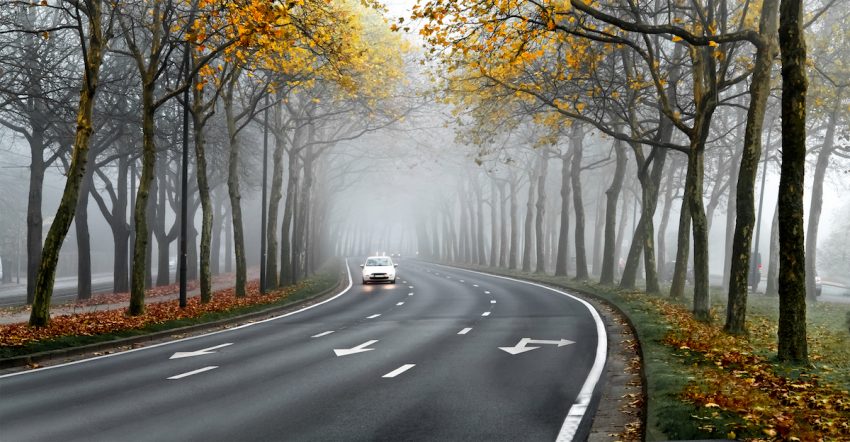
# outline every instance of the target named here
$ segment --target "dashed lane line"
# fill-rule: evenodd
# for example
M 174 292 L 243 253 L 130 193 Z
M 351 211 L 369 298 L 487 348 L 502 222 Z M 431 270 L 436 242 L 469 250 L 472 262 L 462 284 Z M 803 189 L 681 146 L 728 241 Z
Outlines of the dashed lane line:
M 381 314 L 374 314 L 372 315 L 367 317 L 366 319 L 373 319 L 381 316 Z
M 216 369 L 219 366 L 208 366 L 203 368 L 184 373 L 169 377 L 168 380 L 176 380 L 191 376 L 197 374 Z
M 333 329 L 329 331 L 327 331 L 311 336 L 311 338 L 317 338 L 321 337 L 334 333 Z
M 393 378 L 405 372 L 414 367 L 415 367 L 415 364 L 406 364 L 382 376 L 384 378 Z
M 464 335 L 468 333 L 468 332 L 472 330 L 472 328 L 465 328 L 463 329 L 456 334 L 460 335 Z

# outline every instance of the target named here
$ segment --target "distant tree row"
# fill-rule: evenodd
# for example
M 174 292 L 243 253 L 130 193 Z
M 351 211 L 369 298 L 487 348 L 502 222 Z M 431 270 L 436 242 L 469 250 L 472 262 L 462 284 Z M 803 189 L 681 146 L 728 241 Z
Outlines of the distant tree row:
M 771 277 L 778 278 L 779 310 L 779 359 L 806 362 L 806 295 L 813 299 L 817 238 L 826 172 L 848 156 L 847 130 L 850 113 L 847 91 L 849 36 L 839 17 L 847 16 L 846 2 L 813 2 L 804 14 L 802 0 L 650 2 L 422 0 L 413 10 L 441 73 L 445 95 L 467 127 L 461 134 L 469 144 L 480 146 L 480 162 L 487 172 L 460 184 L 458 195 L 439 218 L 427 221 L 428 228 L 441 234 L 419 241 L 435 255 L 448 259 L 543 272 L 554 258 L 554 273 L 564 276 L 570 266 L 577 279 L 587 279 L 591 266 L 604 284 L 614 284 L 619 258 L 625 258 L 618 285 L 625 288 L 635 287 L 638 268 L 643 265 L 645 289 L 652 294 L 660 291 L 659 277 L 673 265 L 670 297 L 682 298 L 691 255 L 693 262 L 693 315 L 709 320 L 709 233 L 714 213 L 724 201 L 726 208 L 724 282 L 729 291 L 725 329 L 731 333 L 746 333 L 746 305 L 753 259 L 752 254 L 757 211 L 755 193 L 758 170 L 776 162 L 780 169 L 776 225 L 778 258 L 770 257 Z M 609 178 L 604 208 L 596 202 L 594 257 L 587 256 L 585 199 L 600 196 L 603 189 L 586 190 L 583 186 L 590 175 Z M 548 164 L 553 160 L 560 162 L 561 178 L 557 219 L 546 212 Z M 675 258 L 668 263 L 664 236 L 669 226 L 671 204 L 681 197 Z M 804 223 L 804 177 L 807 155 L 815 161 L 807 229 Z M 622 231 L 630 206 L 637 214 L 630 246 L 622 251 Z M 484 238 L 482 201 L 490 201 L 489 261 Z M 574 232 L 575 263 L 568 260 L 570 221 Z M 480 189 L 486 176 L 490 183 L 490 197 L 469 191 Z M 523 200 L 526 206 L 524 222 L 517 218 Z M 782 94 L 772 97 L 774 84 Z M 772 121 L 782 122 L 775 133 Z M 661 205 L 659 230 L 655 225 Z
M 80 297 L 91 295 L 90 236 L 86 217 L 92 199 L 112 228 L 115 292 L 131 292 L 129 315 L 144 314 L 146 287 L 169 284 L 169 250 L 179 233 L 182 143 L 188 142 L 190 153 L 188 212 L 189 278 L 199 278 L 202 303 L 212 296 L 211 273 L 220 270 L 221 246 L 226 243 L 227 272 L 232 254 L 235 259 L 236 295 L 246 295 L 247 264 L 241 199 L 246 189 L 260 186 L 264 142 L 272 153 L 268 244 L 268 287 L 294 283 L 313 271 L 322 258 L 313 256 L 322 207 L 314 199 L 317 169 L 323 155 L 340 141 L 374 130 L 400 118 L 402 111 L 390 106 L 400 79 L 404 46 L 382 21 L 377 3 L 311 1 L 293 2 L 193 0 L 184 2 L 170 0 L 105 2 L 101 0 L 50 0 L 40 3 L 12 0 L 0 12 L 0 124 L 26 141 L 31 155 L 26 222 L 27 290 L 32 309 L 30 324 L 37 327 L 47 323 L 59 252 L 73 221 L 77 234 Z M 44 238 L 42 205 L 45 170 L 58 164 L 67 177 L 60 204 Z M 155 241 L 159 256 L 151 257 Z M 283 199 L 283 219 L 277 216 Z

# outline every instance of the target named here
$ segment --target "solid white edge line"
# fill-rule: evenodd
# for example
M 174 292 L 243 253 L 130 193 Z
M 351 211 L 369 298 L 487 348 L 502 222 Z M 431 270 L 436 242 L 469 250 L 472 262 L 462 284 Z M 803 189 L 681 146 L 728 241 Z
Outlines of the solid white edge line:
M 338 294 L 321 302 L 307 306 L 301 309 L 278 316 L 271 317 L 264 320 L 247 323 L 239 326 L 199 335 L 179 339 L 143 347 L 136 348 L 120 352 L 83 359 L 55 365 L 47 366 L 35 369 L 0 375 L 0 379 L 33 373 L 97 360 L 105 358 L 123 355 L 187 341 L 241 329 L 294 315 L 319 306 L 334 300 L 348 292 L 353 287 L 353 281 L 347 259 L 345 261 L 348 278 L 348 286 Z
M 571 442 L 584 416 L 596 386 L 600 379 L 605 366 L 607 350 L 607 335 L 604 324 L 599 314 L 591 304 L 584 300 L 568 293 L 540 284 L 502 276 L 438 264 L 431 264 L 477 274 L 521 283 L 538 287 L 567 296 L 583 304 L 590 312 L 596 324 L 597 338 L 597 345 L 595 359 L 590 371 L 574 403 L 569 410 L 556 439 L 559 442 Z
M 311 336 L 311 338 L 317 338 L 321 337 L 334 333 L 334 331 L 330 330 L 332 331 L 327 331 Z
M 414 367 L 416 365 L 414 364 L 406 364 L 382 376 L 384 378 L 393 378 L 397 376 Z
M 456 334 L 460 335 L 464 335 L 468 333 L 468 332 L 472 330 L 472 328 L 465 328 L 463 329 Z
M 167 380 L 176 380 L 191 376 L 197 374 L 208 371 L 218 368 L 218 366 L 208 366 L 203 368 L 184 373 L 169 377 Z

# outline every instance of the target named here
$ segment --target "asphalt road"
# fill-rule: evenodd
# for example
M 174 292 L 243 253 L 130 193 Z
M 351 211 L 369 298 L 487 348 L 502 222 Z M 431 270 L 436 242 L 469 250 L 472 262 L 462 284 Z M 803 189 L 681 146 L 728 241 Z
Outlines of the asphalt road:
M 585 440 L 597 404 L 607 340 L 600 318 L 590 305 L 569 295 L 526 283 L 414 261 L 401 262 L 397 285 L 360 285 L 358 267 L 351 261 L 354 283 L 345 291 L 323 303 L 284 316 L 230 330 L 66 365 L 0 376 L 0 441 L 52 440 L 84 441 L 149 440 L 153 441 L 270 440 Z

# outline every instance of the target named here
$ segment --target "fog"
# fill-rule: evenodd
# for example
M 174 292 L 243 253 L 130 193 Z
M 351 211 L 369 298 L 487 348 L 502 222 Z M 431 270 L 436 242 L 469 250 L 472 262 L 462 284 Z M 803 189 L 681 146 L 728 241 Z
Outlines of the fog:
M 308 83 L 259 72 L 237 78 L 229 100 L 207 86 L 192 99 L 212 100 L 205 132 L 210 202 L 212 274 L 238 272 L 235 235 L 244 239 L 244 263 L 255 271 L 261 266 L 261 238 L 268 239 L 273 285 L 309 277 L 335 258 L 387 253 L 438 261 L 517 269 L 598 279 L 607 257 L 619 281 L 634 241 L 637 284 L 644 285 L 646 261 L 634 239 L 646 203 L 638 173 L 658 170 L 652 211 L 652 255 L 661 284 L 669 285 L 682 236 L 678 235 L 688 158 L 681 149 L 657 147 L 645 142 L 657 132 L 657 102 L 646 98 L 632 104 L 641 124 L 626 141 L 614 93 L 573 107 L 570 112 L 589 111 L 581 119 L 557 114 L 542 96 L 537 99 L 477 78 L 462 67 L 439 61 L 441 55 L 456 62 L 448 48 L 431 51 L 419 47 L 434 43 L 421 35 L 422 19 L 406 32 L 389 32 L 384 21 L 365 12 L 366 33 L 391 47 L 386 59 L 346 81 L 325 73 Z M 116 249 L 116 239 L 135 231 L 132 202 L 148 196 L 147 285 L 172 284 L 177 276 L 182 108 L 176 94 L 153 112 L 156 163 L 149 196 L 139 190 L 146 152 L 139 75 L 117 38 L 104 61 L 103 85 L 97 98 L 89 163 L 75 218 L 61 244 L 56 275 L 65 285 L 121 273 L 111 288 L 96 291 L 129 291 L 132 234 Z M 72 160 L 74 99 L 58 104 L 61 96 L 74 97 L 80 81 L 65 83 L 51 77 L 54 97 L 36 93 L 19 80 L 39 70 L 13 63 L 22 53 L 45 65 L 80 45 L 71 34 L 48 40 L 23 40 L 4 49 L 0 79 L 5 102 L 0 107 L 0 202 L 0 250 L 3 290 L 32 294 L 41 248 L 57 212 Z M 818 277 L 836 286 L 850 284 L 847 193 L 850 189 L 846 99 L 839 93 L 831 118 L 824 109 L 829 98 L 811 100 L 803 220 L 808 225 L 812 194 L 822 195 L 822 212 L 816 225 Z M 735 220 L 734 205 L 748 98 L 743 82 L 718 91 L 723 100 L 716 110 L 704 146 L 702 198 L 707 224 L 708 280 L 721 291 L 728 287 Z M 761 155 L 754 186 L 756 218 L 752 246 L 762 257 L 752 290 L 764 293 L 779 246 L 773 239 L 781 163 L 779 94 L 768 97 Z M 196 157 L 197 135 L 189 131 L 189 278 L 197 279 L 203 218 Z M 613 91 L 626 81 L 616 58 L 600 55 L 596 75 Z M 558 53 L 533 62 L 512 75 L 555 76 Z M 163 62 L 160 95 L 179 87 L 180 64 Z M 694 114 L 687 77 L 678 84 L 684 125 L 691 124 Z M 53 68 L 57 78 L 78 76 L 82 61 L 70 56 Z M 613 213 L 609 213 L 607 196 L 617 175 L 617 156 L 625 160 Z M 389 22 L 411 13 L 410 1 L 389 4 Z M 812 56 L 829 70 L 834 56 L 817 42 Z M 8 28 L 44 17 L 6 14 L 3 23 Z M 560 81 L 554 94 L 570 95 L 583 84 Z M 674 130 L 666 143 L 671 146 L 688 146 L 686 134 Z M 666 60 L 681 56 L 667 42 L 657 50 Z M 815 97 L 828 97 L 840 89 L 823 82 Z M 816 164 L 826 142 L 834 153 L 822 167 Z M 272 210 L 269 230 L 261 231 L 264 204 Z M 38 116 L 21 111 L 40 99 L 45 100 Z M 266 167 L 266 201 L 262 199 L 264 160 Z M 268 133 L 267 154 L 263 158 L 264 128 Z M 692 269 L 695 244 L 688 244 Z M 232 215 L 235 200 L 242 217 Z M 606 240 L 606 219 L 613 233 Z M 647 98 L 656 93 L 643 85 Z M 833 23 L 825 18 L 820 30 Z M 224 73 L 230 67 L 213 64 Z

